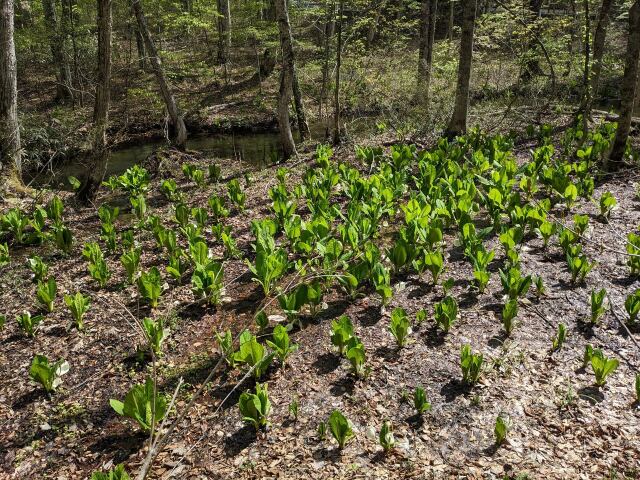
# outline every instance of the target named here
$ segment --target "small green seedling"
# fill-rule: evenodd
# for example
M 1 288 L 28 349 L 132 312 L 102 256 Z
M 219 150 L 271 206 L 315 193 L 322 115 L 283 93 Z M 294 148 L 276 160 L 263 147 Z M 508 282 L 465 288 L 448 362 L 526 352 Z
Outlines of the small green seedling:
M 123 465 L 119 464 L 113 469 L 106 472 L 93 472 L 90 480 L 130 480 L 130 476 L 128 475 Z
M 84 330 L 84 316 L 91 304 L 90 297 L 86 296 L 79 292 L 72 296 L 70 295 L 64 295 L 64 300 L 72 315 L 75 325 L 78 330 Z
M 406 311 L 401 308 L 397 308 L 392 311 L 391 317 L 390 330 L 400 348 L 406 345 L 407 339 L 410 332 L 410 323 Z
M 294 421 L 298 421 L 299 409 L 299 401 L 297 396 L 294 396 L 288 406 L 288 410 Z
M 379 434 L 379 441 L 385 453 L 389 452 L 394 448 L 395 444 L 395 439 L 393 433 L 393 429 L 391 423 L 388 421 L 384 421 Z
M 556 334 L 552 341 L 552 351 L 557 351 L 561 349 L 565 341 L 567 333 L 566 329 L 566 325 L 562 323 L 559 323 Z
M 354 332 L 353 325 L 349 317 L 343 315 L 337 320 L 332 321 L 331 338 L 331 343 L 336 347 L 337 347 L 340 354 L 344 354 L 346 347 L 351 339 L 354 337 Z
M 31 257 L 27 260 L 29 267 L 34 274 L 34 281 L 39 282 L 43 281 L 47 276 L 49 267 L 38 255 Z
M 596 384 L 599 388 L 605 385 L 607 376 L 617 369 L 619 362 L 617 359 L 606 357 L 600 349 L 595 349 L 590 357 L 590 362 L 596 378 Z
M 635 325 L 637 321 L 638 317 L 640 313 L 640 289 L 639 289 L 626 297 L 624 305 L 625 309 L 629 316 L 629 321 L 627 322 L 631 325 Z
M 124 402 L 113 399 L 110 400 L 111 407 L 120 415 L 135 420 L 139 425 L 143 431 L 148 432 L 159 422 L 163 419 L 167 413 L 167 400 L 165 396 L 157 392 L 155 383 L 151 377 L 148 377 L 144 384 L 138 384 L 131 388 L 125 397 Z
M 31 378 L 36 382 L 42 385 L 46 392 L 50 393 L 56 390 L 58 386 L 63 382 L 61 377 L 69 371 L 69 363 L 61 359 L 54 363 L 50 363 L 46 356 L 40 355 L 36 355 L 33 359 L 29 373 Z
M 57 293 L 57 286 L 56 281 L 54 277 L 50 277 L 46 282 L 43 281 L 38 283 L 36 294 L 38 299 L 45 309 L 49 313 L 53 311 L 55 298 Z
M 159 298 L 160 298 L 162 291 L 162 281 L 159 270 L 154 266 L 147 272 L 142 272 L 137 280 L 138 291 L 141 297 L 147 300 L 152 308 L 157 307 Z
M 460 363 L 463 375 L 463 381 L 470 385 L 475 385 L 478 381 L 482 372 L 483 362 L 483 354 L 479 353 L 477 354 L 472 353 L 470 345 L 466 344 L 461 349 Z
M 362 379 L 365 375 L 366 352 L 363 343 L 358 338 L 354 336 L 350 340 L 346 348 L 345 357 L 350 362 L 352 369 L 352 373 Z
M 129 250 L 121 255 L 120 260 L 122 264 L 125 269 L 127 277 L 127 281 L 129 284 L 133 284 L 140 264 L 141 255 L 142 251 L 141 248 L 137 248 Z
M 31 316 L 31 313 L 27 311 L 17 317 L 17 322 L 24 332 L 30 337 L 34 337 L 39 325 L 42 321 L 44 319 L 43 315 L 39 315 Z
M 346 417 L 338 410 L 334 410 L 329 417 L 328 422 L 329 428 L 334 438 L 337 442 L 341 451 L 349 440 L 354 437 L 354 433 L 350 424 Z
M 257 382 L 255 393 L 245 392 L 241 394 L 238 404 L 239 409 L 244 421 L 251 424 L 257 431 L 264 427 L 268 424 L 268 418 L 271 408 L 271 404 L 268 395 L 267 384 L 262 385 Z
M 434 309 L 435 319 L 438 326 L 447 334 L 457 319 L 458 311 L 458 305 L 455 299 L 451 296 L 447 296 L 440 302 L 435 304 Z
M 506 418 L 500 415 L 496 419 L 494 429 L 495 441 L 496 445 L 502 445 L 506 439 L 508 433 L 511 427 L 510 425 L 510 421 Z
M 506 335 L 510 336 L 515 326 L 515 319 L 518 313 L 518 299 L 512 299 L 507 301 L 503 308 L 502 313 L 502 322 Z
M 427 411 L 431 410 L 431 405 L 427 398 L 425 391 L 421 386 L 417 386 L 414 392 L 413 399 L 414 406 L 418 414 L 421 415 Z
M 616 207 L 617 203 L 615 197 L 608 190 L 607 192 L 603 193 L 599 200 L 600 214 L 603 219 L 608 220 L 612 211 Z
M 299 346 L 296 344 L 291 344 L 287 329 L 282 325 L 278 324 L 274 329 L 272 335 L 272 340 L 267 340 L 266 343 L 275 352 L 283 367 L 286 365 L 286 360 L 289 355 L 297 351 Z
M 161 355 L 162 344 L 169 335 L 170 331 L 169 328 L 165 327 L 163 317 L 161 316 L 155 320 L 148 318 L 143 318 L 142 324 L 144 331 L 152 351 L 156 355 Z
M 591 290 L 590 297 L 591 321 L 592 324 L 597 324 L 606 311 L 605 300 L 607 294 L 606 289 L 603 288 L 598 291 L 594 290 Z

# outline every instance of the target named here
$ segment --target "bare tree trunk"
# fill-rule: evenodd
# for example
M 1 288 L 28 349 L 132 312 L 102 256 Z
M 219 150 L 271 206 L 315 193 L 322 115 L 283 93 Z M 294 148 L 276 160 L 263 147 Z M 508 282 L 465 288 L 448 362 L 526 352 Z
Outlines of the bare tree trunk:
M 281 141 L 283 148 L 283 154 L 285 160 L 297 155 L 296 148 L 291 129 L 289 114 L 289 105 L 292 93 L 294 73 L 295 73 L 291 31 L 286 0 L 275 0 L 275 7 L 282 53 L 282 64 L 278 102 L 278 122 Z
M 469 92 L 472 62 L 473 52 L 474 34 L 476 10 L 476 0 L 463 0 L 463 20 L 460 44 L 458 74 L 454 110 L 451 119 L 445 132 L 446 136 L 451 138 L 466 133 L 467 129 L 467 117 L 469 101 Z
M 150 34 L 142 6 L 141 0 L 134 0 L 132 5 L 138 26 L 138 29 L 143 37 L 146 49 L 149 55 L 149 60 L 159 86 L 170 120 L 171 125 L 170 134 L 170 139 L 173 145 L 180 149 L 184 149 L 187 139 L 187 131 L 182 114 L 177 106 L 176 102 L 164 72 L 160 58 L 154 42 Z
M 334 127 L 333 140 L 334 144 L 338 144 L 342 142 L 341 121 L 340 88 L 341 67 L 343 23 L 344 0 L 340 0 L 339 5 L 337 29 L 336 65 L 336 76 L 334 96 Z
M 294 62 L 294 71 L 292 85 L 293 95 L 299 133 L 300 133 L 301 141 L 305 141 L 310 137 L 310 133 L 303 102 L 302 99 L 302 95 L 299 84 L 297 72 Z
M 97 0 L 98 60 L 98 69 L 93 118 L 93 148 L 92 157 L 89 163 L 85 180 L 77 193 L 79 200 L 86 204 L 93 200 L 98 189 L 103 179 L 108 161 L 108 153 L 106 137 L 108 122 L 108 113 L 110 102 L 111 54 L 112 30 L 112 0 Z
M 449 13 L 448 34 L 448 38 L 451 43 L 453 40 L 454 18 L 454 0 L 449 0 Z
M 48 31 L 49 42 L 52 55 L 52 59 L 56 70 L 56 100 L 60 102 L 72 101 L 71 78 L 71 74 L 64 50 L 64 39 L 60 32 L 57 19 L 55 5 L 53 0 L 42 0 L 45 23 Z
M 14 40 L 14 0 L 0 0 L 0 195 L 13 187 L 21 185 L 21 149 L 17 110 L 17 65 Z
M 592 99 L 598 94 L 599 82 L 602 69 L 602 61 L 604 53 L 607 30 L 610 20 L 610 12 L 613 4 L 613 0 L 603 0 L 601 6 L 598 17 L 598 20 L 594 36 L 593 47 L 592 69 L 591 76 L 591 95 Z
M 564 76 L 566 77 L 570 76 L 572 70 L 574 45 L 576 43 L 577 37 L 576 33 L 578 25 L 578 20 L 576 4 L 575 0 L 570 0 L 569 5 L 570 5 L 572 21 L 571 22 L 570 33 L 570 37 L 568 47 L 568 51 L 566 69 Z
M 433 49 L 435 38 L 435 30 L 437 15 L 437 0 L 423 0 L 422 9 L 418 70 L 418 79 L 417 84 L 418 88 L 416 94 L 418 99 L 427 107 L 429 103 L 429 94 L 431 79 L 433 55 Z
M 218 12 L 219 15 L 218 20 L 218 48 L 217 63 L 220 65 L 226 65 L 229 61 L 229 56 L 231 45 L 231 26 L 230 5 L 229 0 L 217 0 Z
M 629 11 L 629 30 L 624 73 L 621 86 L 621 104 L 615 140 L 609 158 L 612 165 L 605 165 L 605 168 L 615 169 L 623 160 L 630 131 L 634 105 L 636 96 L 638 93 L 636 89 L 638 84 L 640 56 L 640 0 L 635 0 Z
M 324 31 L 324 47 L 323 56 L 322 79 L 320 94 L 319 116 L 322 118 L 323 112 L 323 105 L 328 104 L 327 93 L 330 73 L 329 70 L 329 66 L 331 51 L 331 43 L 335 29 L 335 5 L 334 0 L 331 0 L 325 3 L 326 13 Z M 324 110 L 328 111 L 328 107 Z

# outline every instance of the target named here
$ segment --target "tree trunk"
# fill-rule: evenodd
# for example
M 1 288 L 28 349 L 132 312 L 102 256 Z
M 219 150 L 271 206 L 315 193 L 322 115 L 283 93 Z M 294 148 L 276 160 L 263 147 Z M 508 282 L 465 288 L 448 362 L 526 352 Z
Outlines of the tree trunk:
M 285 160 L 297 155 L 296 148 L 291 129 L 289 114 L 289 105 L 292 93 L 294 73 L 295 73 L 291 31 L 286 0 L 276 0 L 275 5 L 279 34 L 280 43 L 282 52 L 282 63 L 278 102 L 278 122 L 281 141 L 283 148 L 283 155 Z
M 60 32 L 57 19 L 55 5 L 53 0 L 42 0 L 45 23 L 48 31 L 48 38 L 52 56 L 53 63 L 56 69 L 56 100 L 59 102 L 72 101 L 71 78 L 71 74 L 68 62 L 67 62 L 64 50 L 64 39 Z
M 327 96 L 328 92 L 328 86 L 330 74 L 329 69 L 329 65 L 331 53 L 331 43 L 335 29 L 335 5 L 334 0 L 326 1 L 326 14 L 324 30 L 324 46 L 323 57 L 322 78 L 321 91 L 320 89 L 319 115 L 322 119 L 323 111 L 323 106 L 328 104 Z M 325 110 L 328 111 L 328 105 Z
M 378 0 L 374 0 L 374 12 L 368 27 L 366 41 L 366 49 L 369 50 L 373 47 L 373 44 L 376 36 L 381 15 L 381 12 L 385 5 L 385 1 L 380 1 L 378 4 Z
M 585 21 L 584 36 L 584 55 L 583 59 L 584 63 L 583 70 L 583 90 L 580 110 L 582 113 L 582 124 L 583 134 L 582 141 L 585 141 L 587 136 L 591 102 L 590 81 L 589 83 L 590 71 L 590 58 L 591 54 L 590 50 L 591 46 L 590 35 L 591 30 L 589 6 L 589 0 L 583 0 L 584 17 Z
M 420 37 L 419 59 L 418 64 L 417 98 L 426 106 L 428 106 L 429 100 L 429 94 L 431 79 L 433 53 L 433 49 L 435 38 L 435 30 L 437 15 L 437 0 L 423 0 L 422 7 L 422 13 Z
M 621 104 L 617 130 L 612 150 L 609 157 L 610 162 L 614 165 L 605 165 L 605 168 L 615 169 L 623 160 L 629 135 L 637 90 L 639 72 L 640 54 L 640 0 L 635 0 L 629 11 L 629 30 L 624 73 L 621 86 Z
M 592 99 L 598 95 L 599 82 L 602 69 L 602 60 L 604 52 L 607 30 L 610 20 L 610 12 L 613 4 L 613 0 L 602 0 L 601 8 L 599 12 L 597 24 L 594 36 L 593 47 L 592 69 L 591 76 L 591 95 Z
M 343 22 L 344 0 L 340 0 L 339 5 L 337 29 L 336 65 L 336 75 L 334 97 L 334 125 L 333 140 L 334 144 L 340 144 L 342 140 L 341 123 L 340 88 L 341 67 L 342 45 Z
M 17 110 L 17 66 L 14 39 L 14 0 L 0 0 L 0 195 L 13 186 L 19 186 L 21 182 L 21 149 Z
M 112 30 L 112 0 L 97 0 L 97 22 L 98 44 L 97 52 L 98 60 L 98 72 L 93 117 L 93 148 L 92 157 L 89 163 L 85 180 L 77 193 L 79 200 L 86 204 L 93 200 L 105 174 L 108 160 L 108 153 L 106 137 L 108 122 L 108 113 L 110 102 L 111 54 Z
M 448 38 L 451 43 L 453 40 L 454 18 L 454 0 L 449 0 L 449 13 L 448 34 Z
M 525 82 L 529 81 L 535 76 L 541 75 L 543 73 L 536 50 L 537 48 L 537 42 L 536 38 L 539 33 L 539 22 L 543 0 L 529 0 L 529 13 L 531 18 L 529 25 L 531 26 L 529 34 L 530 38 L 527 47 L 527 54 L 529 57 L 525 63 L 525 65 L 520 78 Z
M 302 99 L 302 95 L 299 84 L 297 72 L 294 65 L 292 87 L 298 127 L 301 139 L 303 142 L 310 137 L 310 133 L 303 102 Z
M 451 119 L 445 132 L 446 136 L 450 138 L 466 133 L 467 129 L 467 116 L 469 101 L 469 91 L 473 53 L 474 33 L 476 10 L 476 0 L 463 0 L 463 20 L 460 43 L 458 74 L 454 110 Z
M 134 31 L 136 39 L 136 43 L 138 59 L 139 69 L 144 72 L 146 69 L 146 54 L 144 42 L 144 39 L 138 27 L 134 25 Z
M 171 125 L 170 134 L 171 143 L 179 149 L 184 149 L 187 138 L 187 131 L 182 114 L 177 106 L 176 102 L 164 72 L 160 58 L 154 42 L 151 36 L 142 7 L 141 0 L 134 0 L 132 5 L 137 22 L 138 29 L 143 37 L 147 53 L 149 54 L 149 60 L 159 86 L 169 117 Z
M 229 56 L 231 45 L 231 26 L 230 5 L 229 0 L 217 0 L 218 12 L 219 15 L 217 24 L 218 26 L 218 48 L 217 63 L 220 65 L 226 65 L 229 60 Z

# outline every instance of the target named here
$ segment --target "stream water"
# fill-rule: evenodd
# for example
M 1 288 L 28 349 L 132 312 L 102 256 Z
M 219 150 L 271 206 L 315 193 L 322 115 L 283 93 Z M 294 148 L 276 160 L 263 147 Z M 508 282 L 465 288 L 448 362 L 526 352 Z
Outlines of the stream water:
M 203 152 L 209 158 L 229 158 L 236 159 L 256 168 L 263 168 L 275 162 L 282 155 L 282 150 L 278 132 L 262 132 L 264 133 L 214 134 L 196 135 L 190 138 L 187 143 L 187 149 Z M 138 144 L 112 150 L 110 154 L 106 173 L 106 177 L 113 175 L 120 174 L 133 165 L 141 162 L 158 149 L 166 145 L 166 141 L 162 139 L 143 140 Z M 33 186 L 42 186 L 47 185 L 64 189 L 71 188 L 67 180 L 69 176 L 81 177 L 84 166 L 73 160 L 47 171 L 38 173 L 33 177 L 24 179 Z M 362 134 L 373 130 L 372 119 L 363 118 L 350 123 L 350 132 Z M 321 142 L 325 137 L 326 131 L 324 124 L 312 123 L 310 127 L 312 138 Z

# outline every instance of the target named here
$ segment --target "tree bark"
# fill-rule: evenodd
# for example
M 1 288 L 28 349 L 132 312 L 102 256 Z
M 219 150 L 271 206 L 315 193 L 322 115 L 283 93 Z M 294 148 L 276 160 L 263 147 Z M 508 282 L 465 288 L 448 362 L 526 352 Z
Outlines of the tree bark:
M 230 5 L 229 0 L 217 0 L 218 12 L 219 15 L 217 24 L 218 28 L 218 48 L 217 63 L 220 65 L 226 65 L 229 61 L 229 56 L 231 45 L 231 26 Z
M 310 137 L 310 132 L 302 99 L 302 93 L 299 85 L 297 71 L 294 64 L 292 87 L 293 93 L 294 103 L 297 119 L 298 128 L 301 139 L 303 142 Z
M 71 74 L 68 62 L 67 63 L 64 48 L 64 39 L 60 32 L 57 19 L 55 5 L 53 0 L 42 0 L 43 11 L 45 23 L 48 31 L 48 38 L 52 56 L 53 63 L 56 69 L 56 101 L 61 102 L 72 101 L 71 78 Z
M 4 192 L 12 187 L 21 185 L 21 149 L 17 110 L 17 65 L 14 40 L 14 0 L 0 0 L 0 194 L 4 194 Z
M 278 123 L 281 141 L 283 148 L 283 155 L 285 160 L 297 155 L 296 148 L 291 129 L 289 114 L 289 105 L 291 98 L 293 86 L 293 80 L 295 72 L 291 30 L 286 0 L 276 0 L 275 5 L 279 34 L 280 43 L 282 52 L 282 66 L 281 70 L 278 103 Z
M 331 44 L 335 29 L 335 5 L 334 0 L 326 1 L 325 7 L 326 9 L 325 16 L 323 58 L 322 77 L 322 81 L 320 93 L 319 112 L 320 119 L 323 115 L 323 106 L 328 104 L 328 86 L 330 74 L 329 69 L 329 65 L 331 53 Z M 324 109 L 328 112 L 328 106 Z
M 150 33 L 143 10 L 141 0 L 134 0 L 132 6 L 137 21 L 138 29 L 143 37 L 150 63 L 156 77 L 169 117 L 171 126 L 170 133 L 170 140 L 173 145 L 180 149 L 184 149 L 187 139 L 187 132 L 183 117 L 178 107 L 163 69 L 160 57 Z
M 469 101 L 469 92 L 472 62 L 473 52 L 474 34 L 476 10 L 476 0 L 463 0 L 463 20 L 460 43 L 459 62 L 455 101 L 454 109 L 451 119 L 445 132 L 446 136 L 450 138 L 466 133 L 467 129 L 467 117 Z
M 529 81 L 535 76 L 541 75 L 543 72 L 536 52 L 537 38 L 540 29 L 538 24 L 540 17 L 543 0 L 529 0 L 530 28 L 529 36 L 530 36 L 527 47 L 527 55 L 531 56 L 525 61 L 525 65 L 520 78 L 525 82 Z
M 108 124 L 108 113 L 110 101 L 111 57 L 112 29 L 112 0 L 97 0 L 97 20 L 98 46 L 97 50 L 98 62 L 98 72 L 93 117 L 93 150 L 84 181 L 77 193 L 78 198 L 82 203 L 87 204 L 93 200 L 105 174 L 108 161 L 108 154 L 106 133 Z
M 340 0 L 339 5 L 337 29 L 336 65 L 336 75 L 334 97 L 334 121 L 333 144 L 340 144 L 342 140 L 340 92 L 342 46 L 343 41 L 342 37 L 343 29 L 343 22 L 344 0 Z
M 594 36 L 593 47 L 592 69 L 591 76 L 591 98 L 596 97 L 598 92 L 600 76 L 602 69 L 602 61 L 604 53 L 607 30 L 610 20 L 610 12 L 613 4 L 613 0 L 602 0 L 601 8 L 599 12 L 597 24 Z
M 623 160 L 630 131 L 633 112 L 637 92 L 638 78 L 640 70 L 639 66 L 640 60 L 640 0 L 635 0 L 629 11 L 629 30 L 624 73 L 621 86 L 621 104 L 617 130 L 612 150 L 609 157 L 610 163 L 604 168 L 615 169 Z
M 448 34 L 448 38 L 451 43 L 453 40 L 454 18 L 454 0 L 449 0 L 449 13 Z
M 422 5 L 422 11 L 420 41 L 418 68 L 417 97 L 426 107 L 429 103 L 429 94 L 431 79 L 433 55 L 433 49 L 435 38 L 435 30 L 437 15 L 437 0 L 423 0 Z

